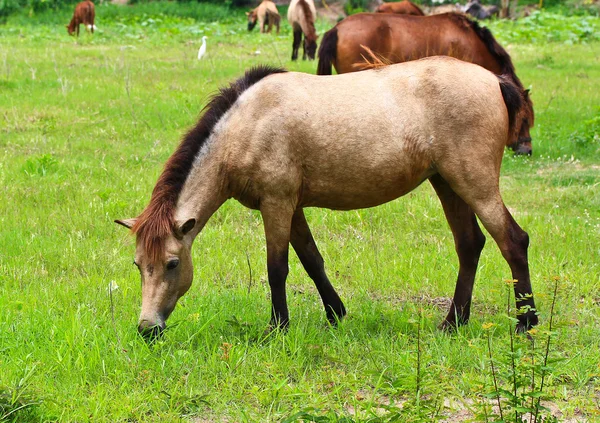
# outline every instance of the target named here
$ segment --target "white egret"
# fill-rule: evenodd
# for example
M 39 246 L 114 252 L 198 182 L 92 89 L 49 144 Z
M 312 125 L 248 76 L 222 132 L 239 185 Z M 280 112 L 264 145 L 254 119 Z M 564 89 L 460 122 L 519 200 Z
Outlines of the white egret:
M 198 52 L 198 60 L 201 60 L 205 54 L 206 52 L 206 42 L 207 36 L 203 36 L 202 39 L 202 44 Z

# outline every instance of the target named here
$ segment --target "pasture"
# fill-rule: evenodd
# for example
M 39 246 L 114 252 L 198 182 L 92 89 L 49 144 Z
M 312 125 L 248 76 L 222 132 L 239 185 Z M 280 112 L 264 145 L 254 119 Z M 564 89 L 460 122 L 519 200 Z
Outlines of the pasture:
M 518 376 L 518 395 L 533 391 L 529 375 L 545 373 L 544 402 L 559 421 L 600 421 L 600 47 L 598 18 L 569 18 L 542 13 L 520 28 L 518 23 L 494 23 L 489 26 L 509 52 L 524 86 L 531 86 L 536 115 L 532 158 L 505 153 L 501 179 L 502 195 L 517 221 L 530 234 L 529 264 L 541 322 L 531 341 L 523 336 L 512 337 L 507 309 L 509 269 L 489 235 L 479 263 L 471 321 L 453 334 L 438 331 L 454 289 L 458 263 L 451 234 L 435 193 L 428 182 L 403 198 L 376 208 L 349 212 L 309 209 L 305 212 L 333 283 L 349 311 L 339 328 L 328 327 L 317 290 L 292 252 L 287 286 L 291 320 L 288 332 L 264 334 L 270 313 L 264 234 L 260 214 L 230 200 L 214 215 L 193 246 L 194 284 L 170 317 L 164 337 L 150 346 L 135 332 L 140 302 L 139 271 L 133 266 L 134 240 L 112 220 L 136 216 L 145 207 L 162 166 L 215 90 L 240 76 L 251 65 L 266 63 L 315 74 L 316 62 L 290 62 L 292 33 L 284 18 L 279 36 L 247 32 L 243 10 L 229 16 L 221 9 L 207 10 L 206 20 L 158 13 L 161 6 L 143 5 L 123 9 L 107 4 L 96 8 L 96 33 L 73 39 L 65 31 L 72 10 L 32 17 L 17 15 L 0 25 L 0 401 L 0 422 L 93 422 L 416 421 L 493 421 L 493 378 L 510 393 Z M 542 368 L 555 286 L 557 290 L 548 366 Z M 203 35 L 208 36 L 206 57 L 200 62 L 196 55 Z M 319 20 L 316 31 L 321 35 L 331 24 Z M 511 408 L 503 393 L 504 410 Z M 495 370 L 491 371 L 490 344 Z

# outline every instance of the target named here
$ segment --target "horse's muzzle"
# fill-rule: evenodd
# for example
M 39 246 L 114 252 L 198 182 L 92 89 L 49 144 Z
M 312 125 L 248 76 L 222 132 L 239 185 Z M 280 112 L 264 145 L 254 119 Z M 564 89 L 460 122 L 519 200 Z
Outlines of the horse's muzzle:
M 532 155 L 532 149 L 531 138 L 526 138 L 528 139 L 519 139 L 517 143 L 513 147 L 513 149 L 517 155 Z
M 166 327 L 166 325 L 164 321 L 157 324 L 151 322 L 146 320 L 142 320 L 138 325 L 138 333 L 148 342 L 152 342 L 158 339 L 162 334 Z

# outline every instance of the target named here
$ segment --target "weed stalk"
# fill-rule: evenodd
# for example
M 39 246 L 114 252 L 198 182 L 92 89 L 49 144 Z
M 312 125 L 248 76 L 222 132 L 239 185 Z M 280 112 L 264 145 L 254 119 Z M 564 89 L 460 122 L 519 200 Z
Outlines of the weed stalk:
M 550 348 L 552 334 L 554 311 L 554 309 L 557 296 L 559 279 L 558 276 L 555 280 L 553 295 L 550 313 L 549 328 L 547 341 L 542 370 L 542 373 L 539 392 L 543 392 L 544 385 L 546 373 L 546 369 Z M 541 396 L 539 396 L 535 408 L 535 414 L 533 422 L 537 423 L 541 399 Z

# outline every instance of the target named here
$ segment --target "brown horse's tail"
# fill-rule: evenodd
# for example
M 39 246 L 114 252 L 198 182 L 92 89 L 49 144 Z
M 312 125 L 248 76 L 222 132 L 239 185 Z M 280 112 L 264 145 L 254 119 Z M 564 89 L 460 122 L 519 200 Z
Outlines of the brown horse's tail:
M 338 38 L 337 27 L 335 27 L 324 34 L 321 44 L 318 51 L 319 60 L 318 64 L 317 73 L 319 75 L 332 75 L 332 63 L 336 58 Z
M 513 82 L 509 75 L 497 75 L 498 78 L 501 92 L 508 112 L 509 124 L 509 132 L 508 134 L 509 138 L 513 137 L 516 130 L 517 117 L 520 113 L 524 103 L 520 88 Z

